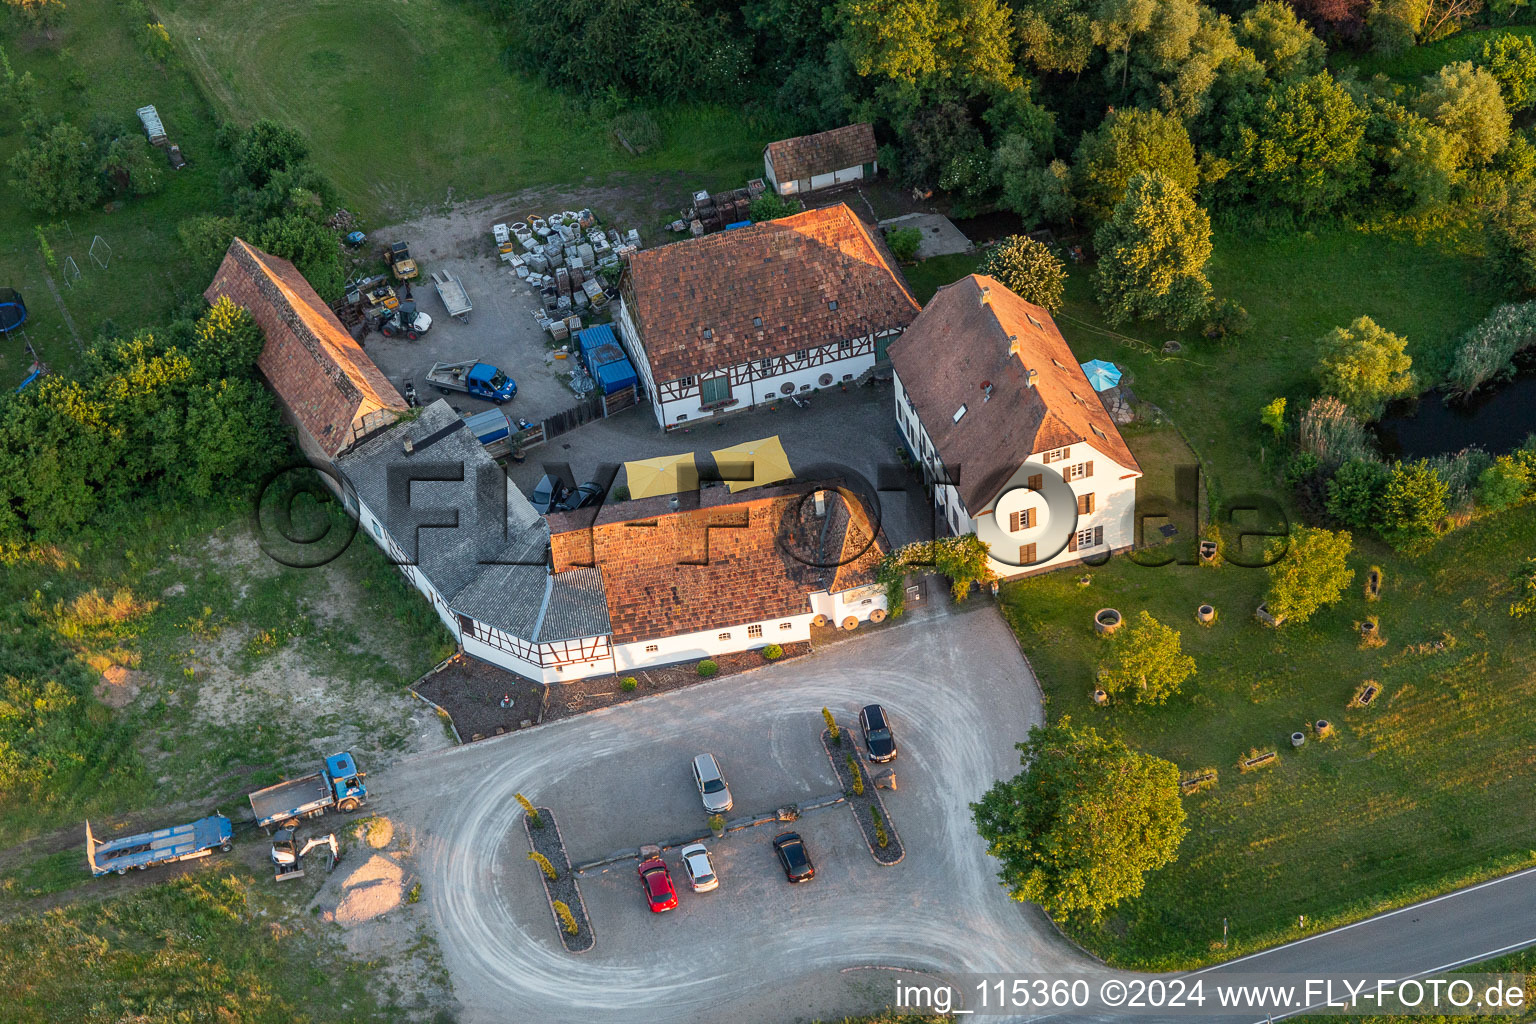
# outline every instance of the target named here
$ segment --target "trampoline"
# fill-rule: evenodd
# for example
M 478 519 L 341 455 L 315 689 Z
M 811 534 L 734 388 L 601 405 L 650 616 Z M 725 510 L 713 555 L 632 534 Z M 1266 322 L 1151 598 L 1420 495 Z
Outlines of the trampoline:
M 21 326 L 27 320 L 27 311 L 21 294 L 13 289 L 7 288 L 0 288 L 0 334 L 4 334 Z

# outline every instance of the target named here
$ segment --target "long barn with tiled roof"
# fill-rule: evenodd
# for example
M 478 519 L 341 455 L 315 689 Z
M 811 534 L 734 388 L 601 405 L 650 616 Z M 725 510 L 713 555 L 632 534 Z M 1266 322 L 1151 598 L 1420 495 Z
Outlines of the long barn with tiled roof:
M 851 381 L 873 368 L 878 353 L 915 319 L 920 309 L 879 244 L 845 203 L 635 253 L 622 283 L 618 319 L 661 427 L 669 429 Z

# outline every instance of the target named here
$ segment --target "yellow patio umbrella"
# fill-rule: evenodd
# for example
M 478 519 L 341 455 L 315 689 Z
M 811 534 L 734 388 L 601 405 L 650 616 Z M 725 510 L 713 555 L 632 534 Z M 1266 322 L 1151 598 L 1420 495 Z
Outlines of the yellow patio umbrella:
M 717 465 L 731 492 L 792 479 L 794 474 L 779 438 L 775 436 L 748 442 L 711 452 Z M 734 477 L 746 477 L 750 473 L 751 479 L 730 479 Z
M 630 497 L 634 499 L 697 490 L 699 479 L 693 452 L 625 462 L 625 467 Z

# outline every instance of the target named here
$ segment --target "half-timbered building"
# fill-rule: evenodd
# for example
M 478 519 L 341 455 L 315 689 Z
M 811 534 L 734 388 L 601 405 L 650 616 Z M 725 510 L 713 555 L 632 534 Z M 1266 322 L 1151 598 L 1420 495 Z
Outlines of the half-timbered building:
M 992 570 L 1002 578 L 1021 576 L 1107 555 L 1133 546 L 1135 528 L 1135 490 L 1142 471 L 1047 310 L 1027 302 L 990 277 L 975 274 L 941 289 L 890 352 L 895 378 L 895 416 L 904 444 L 925 476 L 941 531 L 954 535 L 974 533 L 989 545 Z
M 623 280 L 618 320 L 659 424 L 666 430 L 859 379 L 921 311 L 882 248 L 845 203 L 635 253 Z

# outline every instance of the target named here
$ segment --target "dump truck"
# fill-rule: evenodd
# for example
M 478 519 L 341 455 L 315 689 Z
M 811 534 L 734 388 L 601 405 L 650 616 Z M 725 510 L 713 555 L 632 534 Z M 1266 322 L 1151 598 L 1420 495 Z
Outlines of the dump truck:
M 467 324 L 469 319 L 469 314 L 473 307 L 461 282 L 457 276 L 447 271 L 434 271 L 431 275 L 431 279 L 449 315 Z
M 112 873 L 122 875 L 131 869 L 143 870 L 154 866 L 208 856 L 216 849 L 227 853 L 232 847 L 233 827 L 230 818 L 216 814 L 190 823 L 109 840 L 98 839 L 93 834 L 90 823 L 86 821 L 86 840 L 88 867 L 94 876 L 99 877 Z
M 427 382 L 444 394 L 453 391 L 465 393 L 501 404 L 512 399 L 517 393 L 517 383 L 495 366 L 476 360 L 467 360 L 459 362 L 436 362 L 426 376 Z
M 363 781 L 366 773 L 359 771 L 351 752 L 342 752 L 326 757 L 323 769 L 307 776 L 286 781 L 251 793 L 249 799 L 258 827 L 269 830 L 274 824 L 292 830 L 302 819 L 317 817 L 332 809 L 343 812 L 351 812 L 366 803 L 367 790 Z
M 407 244 L 401 240 L 392 243 L 385 255 L 386 262 L 390 265 L 397 280 L 404 281 L 416 278 L 420 272 L 416 261 L 411 257 Z

